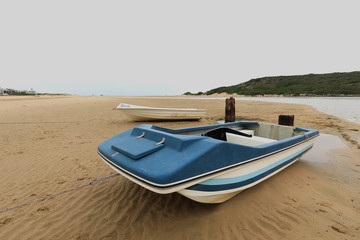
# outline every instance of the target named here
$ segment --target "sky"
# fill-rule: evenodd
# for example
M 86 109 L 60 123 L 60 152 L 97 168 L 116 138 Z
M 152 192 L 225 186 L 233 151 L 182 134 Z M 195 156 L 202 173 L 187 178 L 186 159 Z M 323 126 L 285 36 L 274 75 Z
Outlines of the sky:
M 360 13 L 360 2 L 344 0 L 340 1 L 324 0 L 281 1 L 277 0 L 268 1 L 211 1 L 186 0 L 176 1 L 167 0 L 127 1 L 97 1 L 89 0 L 33 1 L 3 0 L 0 4 L 0 88 L 32 89 L 38 92 L 94 95 L 178 95 L 188 91 L 193 92 L 206 91 L 217 87 L 234 85 L 257 77 L 317 73 L 342 72 L 358 71 L 360 66 Z

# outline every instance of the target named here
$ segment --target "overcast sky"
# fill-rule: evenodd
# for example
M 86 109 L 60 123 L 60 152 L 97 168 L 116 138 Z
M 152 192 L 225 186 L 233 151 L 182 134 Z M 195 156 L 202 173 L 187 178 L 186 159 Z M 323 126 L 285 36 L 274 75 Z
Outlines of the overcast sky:
M 296 1 L 225 1 L 170 0 L 124 1 L 78 1 L 74 0 L 48 1 L 32 1 L 1 0 L 0 5 L 0 88 L 33 89 L 39 92 L 82 94 L 153 95 L 170 95 L 209 90 L 216 87 L 234 85 L 257 77 L 314 73 L 341 72 L 360 70 L 360 27 L 359 1 L 330 1 L 308 0 Z

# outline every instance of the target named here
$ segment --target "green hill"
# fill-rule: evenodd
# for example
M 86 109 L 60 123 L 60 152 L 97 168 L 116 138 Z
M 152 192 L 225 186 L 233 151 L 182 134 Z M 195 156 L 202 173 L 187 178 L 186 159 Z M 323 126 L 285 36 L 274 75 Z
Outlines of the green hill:
M 314 74 L 287 76 L 266 77 L 254 79 L 248 81 L 237 85 L 215 88 L 204 93 L 208 95 L 227 92 L 226 93 L 231 94 L 235 93 L 241 95 L 294 95 L 292 96 L 305 95 L 360 95 L 360 71 L 343 73 Z

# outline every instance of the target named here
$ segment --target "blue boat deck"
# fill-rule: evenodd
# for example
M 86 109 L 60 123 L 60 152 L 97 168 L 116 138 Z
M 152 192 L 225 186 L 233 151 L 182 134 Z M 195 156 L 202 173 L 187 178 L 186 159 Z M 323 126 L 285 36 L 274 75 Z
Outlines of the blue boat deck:
M 133 176 L 142 181 L 154 186 L 161 187 L 167 187 L 172 186 L 219 171 L 237 166 L 246 162 L 253 161 L 260 158 L 286 149 L 305 141 L 318 135 L 318 131 L 314 130 L 299 128 L 293 128 L 292 131 L 298 132 L 298 135 L 293 136 L 256 146 L 250 146 L 239 144 L 229 142 L 207 136 L 201 136 L 208 131 L 225 127 L 238 130 L 241 129 L 252 129 L 256 131 L 259 127 L 259 122 L 236 122 L 234 123 L 174 130 L 150 125 L 141 125 L 113 137 L 100 144 L 98 148 L 99 153 L 111 164 L 115 167 Z

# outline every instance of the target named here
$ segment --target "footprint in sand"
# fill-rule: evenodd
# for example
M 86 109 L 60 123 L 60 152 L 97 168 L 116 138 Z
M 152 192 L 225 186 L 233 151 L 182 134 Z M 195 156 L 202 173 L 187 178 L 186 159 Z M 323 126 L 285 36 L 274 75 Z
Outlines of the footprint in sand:
M 324 209 L 321 209 L 321 208 L 317 210 L 314 211 L 317 213 L 319 212 L 326 213 L 328 212 Z
M 4 217 L 6 218 L 0 219 L 0 225 L 4 225 L 11 222 L 12 220 L 12 218 Z
M 288 195 L 288 199 L 291 200 L 296 203 L 297 201 L 298 203 L 298 200 L 289 196 Z
M 50 209 L 47 207 L 41 207 L 43 208 L 38 208 L 37 211 L 40 212 L 48 212 Z
M 337 227 L 333 226 L 330 227 L 337 232 L 344 234 L 346 233 L 346 232 Z

